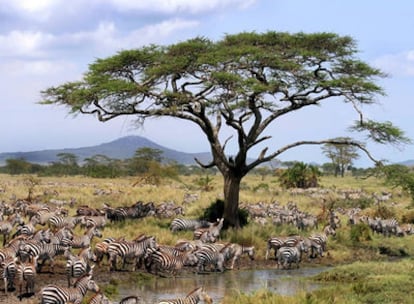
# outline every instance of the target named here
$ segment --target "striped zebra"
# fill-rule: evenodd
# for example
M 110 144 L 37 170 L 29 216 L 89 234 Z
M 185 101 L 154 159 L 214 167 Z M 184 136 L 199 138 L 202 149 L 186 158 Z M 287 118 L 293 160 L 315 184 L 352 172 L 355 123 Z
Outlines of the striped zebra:
M 1 276 L 4 282 L 4 287 L 6 295 L 10 290 L 14 290 L 14 282 L 16 275 L 16 270 L 17 266 L 16 265 L 16 260 L 18 260 L 14 257 L 7 256 L 0 264 L 0 270 Z
M 267 248 L 265 258 L 267 260 L 272 249 L 274 250 L 274 254 L 275 258 L 276 258 L 279 248 L 286 246 L 294 246 L 300 237 L 296 235 L 291 235 L 293 236 L 284 236 L 272 237 L 267 240 Z
M 20 245 L 20 249 L 24 255 L 28 255 L 33 258 L 37 258 L 38 263 L 37 264 L 37 272 L 40 273 L 43 266 L 46 260 L 50 260 L 50 268 L 52 273 L 54 273 L 54 258 L 59 255 L 63 255 L 64 253 L 69 247 L 65 245 L 56 244 L 50 243 L 46 243 L 30 240 L 29 240 Z
M 376 229 L 378 233 L 382 233 L 383 235 L 384 236 L 389 237 L 392 235 L 397 235 L 398 228 L 399 224 L 397 219 L 393 218 L 389 218 L 391 219 L 379 219 L 377 222 L 377 224 Z
M 71 245 L 72 248 L 86 248 L 90 246 L 91 242 L 94 237 L 102 237 L 102 233 L 101 232 L 97 227 L 94 226 L 90 228 L 82 235 L 80 236 L 75 235 L 72 240 Z
M 89 299 L 88 304 L 112 304 L 112 302 L 100 291 L 96 293 Z
M 229 268 L 230 269 L 234 269 L 235 264 L 237 264 L 238 268 L 240 267 L 240 260 L 241 256 L 245 254 L 246 255 L 251 259 L 249 260 L 254 260 L 255 258 L 255 247 L 253 246 L 246 246 L 235 243 L 231 243 L 223 250 L 223 254 L 224 254 L 226 260 L 230 260 L 231 258 L 231 264 Z
M 23 294 L 23 285 L 25 285 L 25 296 L 30 296 L 34 295 L 35 291 L 35 284 L 37 272 L 36 270 L 37 266 L 37 258 L 32 258 L 32 259 L 24 262 L 22 261 L 16 261 L 16 273 L 17 283 L 19 287 L 19 291 L 20 295 L 18 296 L 21 301 Z
M 327 246 L 328 236 L 330 235 L 334 236 L 336 235 L 336 231 L 330 225 L 326 225 L 323 230 L 322 233 L 315 233 L 308 237 L 310 240 L 315 242 L 322 247 L 322 250 L 325 251 L 327 250 Z
M 67 279 L 68 283 L 68 287 L 70 287 L 72 278 L 78 278 L 85 274 L 90 272 L 94 266 L 89 263 L 96 261 L 96 256 L 90 247 L 82 249 L 76 256 L 68 249 L 64 252 L 64 256 L 67 258 L 66 269 Z
M 53 284 L 47 285 L 42 288 L 40 292 L 40 304 L 59 304 L 66 303 L 81 304 L 82 301 L 85 295 L 88 290 L 95 292 L 99 292 L 99 287 L 93 279 L 92 281 L 92 274 L 88 273 L 78 279 L 73 287 L 63 287 Z
M 185 266 L 192 266 L 196 265 L 197 261 L 196 257 L 193 253 L 189 252 L 185 252 L 179 251 L 173 247 L 168 247 L 172 250 L 162 247 L 161 246 L 158 250 L 151 252 L 147 259 L 145 265 L 148 272 L 152 273 L 157 275 L 159 272 L 172 274 L 174 276 Z
M 308 252 L 308 248 L 306 246 L 304 241 L 302 240 L 298 240 L 296 246 L 288 246 L 290 247 L 285 246 L 280 248 L 279 249 L 277 253 L 277 268 L 280 268 L 281 265 L 283 269 L 286 269 L 291 268 L 292 263 L 296 263 L 297 268 L 299 268 L 299 263 L 301 262 L 302 254 L 302 253 L 307 252 Z
M 222 254 L 223 249 L 219 251 L 206 247 L 203 247 L 194 252 L 194 254 L 197 259 L 197 269 L 198 273 L 200 273 L 206 271 L 206 266 L 213 266 L 214 271 L 218 271 L 223 272 L 224 270 L 224 266 L 225 258 L 223 252 Z
M 21 225 L 25 223 L 20 215 L 21 214 L 16 213 L 16 214 L 11 215 L 5 220 L 0 221 L 0 232 L 3 236 L 3 246 L 5 245 L 11 233 L 11 232 L 16 225 Z
M 81 223 L 82 219 L 82 217 L 74 216 L 76 217 L 68 216 L 64 216 L 60 214 L 55 214 L 48 219 L 49 227 L 53 228 L 55 230 L 62 229 L 60 228 L 66 227 L 70 229 L 74 229 L 77 225 Z
M 208 304 L 212 304 L 213 302 L 212 298 L 207 294 L 203 287 L 198 287 L 192 291 L 183 298 L 180 298 L 168 300 L 162 300 L 157 303 L 160 304 L 195 304 L 201 302 L 199 301 L 203 301 Z
M 122 298 L 119 302 L 119 304 L 136 304 L 140 303 L 140 298 L 137 296 L 129 296 Z
M 63 227 L 54 233 L 50 238 L 50 243 L 55 244 L 63 245 L 67 246 L 71 245 L 74 235 L 72 230 L 66 227 Z
M 12 235 L 13 238 L 17 236 L 22 235 L 30 236 L 34 234 L 36 230 L 35 226 L 40 223 L 40 216 L 36 214 L 30 218 L 29 223 L 28 223 L 24 225 L 18 226 L 16 232 Z
M 110 270 L 111 271 L 117 270 L 116 264 L 118 255 L 122 260 L 122 269 L 124 269 L 127 260 L 132 258 L 135 262 L 133 267 L 133 271 L 135 271 L 135 268 L 141 263 L 144 258 L 146 254 L 157 249 L 158 247 L 156 240 L 154 236 L 148 236 L 142 235 L 132 241 L 115 241 L 109 244 L 108 250 Z
M 220 235 L 221 230 L 223 226 L 224 220 L 224 218 L 220 218 L 222 219 L 217 219 L 217 222 L 213 224 L 208 228 L 199 228 L 195 230 L 194 231 L 193 235 L 194 239 L 195 240 L 199 239 L 206 243 L 212 243 L 216 242 Z
M 108 219 L 106 215 L 101 215 L 103 216 L 86 216 L 82 217 L 82 222 L 81 220 L 80 226 L 83 227 L 90 228 L 94 226 L 95 227 L 102 229 L 105 227 L 108 221 Z
M 110 242 L 111 243 L 117 241 L 125 241 L 125 239 L 123 238 L 116 239 L 111 237 L 107 237 L 109 238 L 106 238 L 100 242 L 96 243 L 94 247 L 94 253 L 96 257 L 96 263 L 99 267 L 104 257 L 107 257 L 107 260 L 109 260 L 108 250 Z
M 195 230 L 199 228 L 208 228 L 213 224 L 205 220 L 197 219 L 196 219 L 174 218 L 170 225 L 170 230 L 173 232 L 188 230 L 194 231 Z

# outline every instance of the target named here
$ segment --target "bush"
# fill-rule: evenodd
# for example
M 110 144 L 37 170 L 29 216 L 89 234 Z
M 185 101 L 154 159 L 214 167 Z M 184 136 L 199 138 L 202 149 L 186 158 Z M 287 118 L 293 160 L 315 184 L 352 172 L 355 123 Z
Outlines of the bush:
M 222 218 L 224 213 L 224 202 L 223 200 L 217 199 L 216 201 L 212 203 L 209 207 L 206 208 L 203 214 L 200 218 L 201 219 L 205 219 L 211 222 L 215 222 L 218 218 Z M 240 227 L 247 225 L 248 221 L 248 214 L 247 210 L 241 209 L 239 209 L 238 212 Z M 224 223 L 224 228 L 227 228 L 226 223 Z
M 372 239 L 371 236 L 371 231 L 369 227 L 365 224 L 354 224 L 356 225 L 352 225 L 350 232 L 350 238 L 353 243 L 358 243 L 362 241 L 368 241 Z

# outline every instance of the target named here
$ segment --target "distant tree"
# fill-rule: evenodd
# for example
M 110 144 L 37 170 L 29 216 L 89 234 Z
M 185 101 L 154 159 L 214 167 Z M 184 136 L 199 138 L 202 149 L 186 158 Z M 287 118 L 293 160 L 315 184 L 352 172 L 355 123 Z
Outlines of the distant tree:
M 137 174 L 147 173 L 152 165 L 153 172 L 155 170 L 155 166 L 161 167 L 161 165 L 163 150 L 155 149 L 147 147 L 137 149 L 133 157 L 129 161 L 129 168 L 132 174 Z
M 386 183 L 394 187 L 400 187 L 410 195 L 412 202 L 412 206 L 414 206 L 414 173 L 413 168 L 408 167 L 403 165 L 395 164 L 394 165 L 380 166 L 376 168 L 374 172 L 379 176 L 384 178 Z
M 238 213 L 240 185 L 242 180 L 251 170 L 293 148 L 304 145 L 340 144 L 356 146 L 376 162 L 363 143 L 355 140 L 342 140 L 332 139 L 296 141 L 281 147 L 259 147 L 272 136 L 267 133 L 270 125 L 277 120 L 292 115 L 305 108 L 311 109 L 322 104 L 343 101 L 357 112 L 358 118 L 352 130 L 368 132 L 367 139 L 380 143 L 393 143 L 408 142 L 403 132 L 388 122 L 384 123 L 365 119 L 361 110 L 363 106 L 373 104 L 377 96 L 384 94 L 383 89 L 374 82 L 385 74 L 356 58 L 356 42 L 350 37 L 337 35 L 333 33 L 299 33 L 293 34 L 270 31 L 263 34 L 252 32 L 224 36 L 222 40 L 214 42 L 204 38 L 196 38 L 166 46 L 149 45 L 138 49 L 122 51 L 106 59 L 97 59 L 89 68 L 81 81 L 71 82 L 49 88 L 42 92 L 42 104 L 56 104 L 68 106 L 70 112 L 95 115 L 102 122 L 126 115 L 134 116 L 139 126 L 149 118 L 172 117 L 187 121 L 199 127 L 210 145 L 213 160 L 207 164 L 197 160 L 199 165 L 205 168 L 217 167 L 223 177 L 224 217 L 229 226 L 239 227 Z M 234 136 L 238 151 L 230 158 L 226 150 L 228 142 Z M 261 148 L 253 161 L 248 162 L 247 154 L 254 148 Z
M 15 175 L 17 174 L 30 173 L 32 165 L 32 164 L 26 161 L 25 159 L 20 158 L 18 159 L 6 159 L 5 172 L 9 174 Z
M 84 174 L 88 176 L 100 178 L 114 178 L 120 176 L 122 172 L 122 168 L 119 161 L 108 157 L 105 155 L 98 154 L 89 158 L 85 158 L 83 168 Z
M 331 160 L 332 164 L 335 169 L 335 176 L 341 175 L 341 177 L 344 177 L 346 169 L 353 164 L 353 161 L 359 158 L 358 147 L 350 145 L 337 144 L 327 143 L 322 146 L 322 150 L 326 157 L 327 157 Z M 339 141 L 348 141 L 352 139 L 348 137 L 342 137 L 336 139 Z
M 337 166 L 335 164 L 331 163 L 323 163 L 321 167 L 322 170 L 324 175 L 335 175 L 337 172 Z

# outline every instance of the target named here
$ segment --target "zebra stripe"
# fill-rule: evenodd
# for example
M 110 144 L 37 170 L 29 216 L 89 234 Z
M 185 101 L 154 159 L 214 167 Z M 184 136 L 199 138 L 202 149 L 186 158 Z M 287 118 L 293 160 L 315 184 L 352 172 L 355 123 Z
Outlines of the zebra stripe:
M 82 301 L 87 291 L 90 290 L 95 292 L 99 292 L 99 287 L 96 282 L 92 280 L 92 275 L 89 273 L 78 279 L 73 288 L 62 287 L 52 284 L 46 286 L 41 289 L 40 294 L 41 301 L 40 304 L 60 304 L 70 302 L 76 304 L 80 304 Z
M 120 304 L 138 304 L 140 300 L 141 299 L 137 296 L 128 296 L 126 297 L 121 299 L 119 303 Z
M 291 268 L 292 263 L 296 263 L 297 267 L 298 268 L 299 268 L 299 264 L 301 261 L 302 253 L 308 251 L 308 249 L 305 245 L 304 241 L 300 240 L 298 240 L 296 246 L 290 247 L 280 247 L 277 253 L 277 259 L 278 263 L 277 266 L 279 269 L 281 265 L 283 269 L 286 269 Z
M 102 235 L 101 231 L 96 227 L 90 227 L 83 235 L 79 236 L 75 235 L 72 240 L 71 244 L 72 248 L 86 248 L 90 246 L 92 240 L 95 236 L 100 238 Z
M 4 220 L 0 221 L 0 234 L 4 235 L 3 236 L 3 246 L 6 244 L 7 240 L 8 239 L 13 228 L 17 225 L 21 225 L 24 223 L 22 218 L 21 218 L 20 214 L 17 213 L 17 214 L 10 215 L 7 220 Z
M 37 268 L 37 272 L 40 273 L 43 266 L 46 260 L 50 260 L 50 268 L 52 273 L 54 273 L 54 258 L 59 255 L 63 255 L 65 251 L 70 247 L 58 244 L 46 243 L 30 240 L 25 242 L 21 246 L 20 250 L 23 251 L 23 254 L 28 255 L 34 258 L 37 258 L 38 262 Z
M 22 295 L 23 297 L 22 291 L 24 283 L 25 283 L 25 293 L 30 296 L 34 294 L 35 288 L 35 282 L 37 273 L 36 269 L 37 265 L 37 258 L 33 258 L 29 261 L 24 262 L 20 261 L 16 262 L 17 267 L 16 272 L 16 276 L 19 287 L 20 296 L 19 297 L 21 301 Z
M 91 248 L 89 247 L 82 250 L 76 255 L 72 254 L 69 249 L 65 251 L 64 255 L 67 259 L 66 268 L 67 279 L 68 283 L 68 287 L 71 287 L 71 278 L 78 278 L 91 271 L 94 268 L 89 263 L 96 261 L 96 257 Z
M 88 303 L 89 304 L 112 304 L 112 302 L 101 292 L 99 292 L 92 296 Z
M 267 242 L 267 248 L 265 258 L 267 261 L 270 252 L 273 248 L 274 252 L 274 255 L 276 258 L 278 250 L 282 247 L 287 246 L 285 247 L 293 246 L 295 245 L 297 241 L 300 237 L 295 235 L 293 236 L 287 236 L 271 237 Z
M 5 260 L 0 263 L 1 268 L 0 269 L 1 276 L 3 279 L 4 283 L 5 293 L 7 294 L 9 290 L 14 290 L 14 281 L 16 274 L 16 267 L 17 269 L 16 262 L 16 258 L 12 257 L 7 257 Z
M 170 230 L 173 232 L 181 231 L 186 230 L 191 230 L 193 231 L 199 228 L 207 228 L 211 226 L 213 224 L 205 220 L 195 219 L 194 219 L 174 218 L 170 225 Z
M 143 235 L 132 241 L 115 241 L 109 244 L 108 250 L 110 269 L 110 271 L 116 270 L 117 257 L 119 256 L 122 260 L 122 269 L 124 269 L 125 265 L 127 259 L 135 259 L 135 263 L 133 268 L 134 272 L 137 264 L 139 264 L 146 254 L 157 249 L 158 247 L 154 236 L 148 236 Z
M 197 259 L 197 271 L 199 272 L 203 272 L 206 270 L 206 266 L 213 266 L 214 270 L 222 272 L 224 271 L 224 263 L 225 259 L 223 254 L 224 253 L 204 247 L 194 252 L 194 253 Z
M 197 259 L 195 255 L 189 252 L 183 252 L 178 250 L 173 247 L 160 247 L 159 249 L 151 253 L 146 260 L 145 264 L 147 271 L 154 274 L 158 274 L 158 272 L 165 272 L 171 274 L 175 276 L 179 270 L 180 270 L 185 266 L 193 266 L 197 264 Z
M 198 287 L 188 294 L 187 297 L 168 300 L 162 300 L 157 303 L 160 304 L 195 304 L 201 302 L 199 301 L 203 301 L 208 304 L 212 304 L 213 302 L 211 298 L 205 291 L 203 287 Z

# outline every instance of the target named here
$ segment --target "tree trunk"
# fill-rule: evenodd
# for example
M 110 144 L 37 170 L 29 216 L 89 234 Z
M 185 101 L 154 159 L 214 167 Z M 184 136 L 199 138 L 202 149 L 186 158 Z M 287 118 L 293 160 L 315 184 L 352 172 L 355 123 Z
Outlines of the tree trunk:
M 239 215 L 238 217 L 239 198 L 240 184 L 242 178 L 231 174 L 224 176 L 224 212 L 223 216 L 226 223 L 230 226 L 236 228 L 240 228 Z

